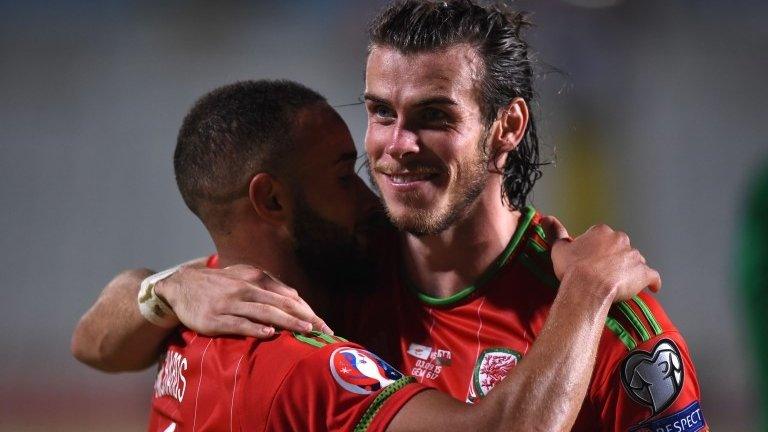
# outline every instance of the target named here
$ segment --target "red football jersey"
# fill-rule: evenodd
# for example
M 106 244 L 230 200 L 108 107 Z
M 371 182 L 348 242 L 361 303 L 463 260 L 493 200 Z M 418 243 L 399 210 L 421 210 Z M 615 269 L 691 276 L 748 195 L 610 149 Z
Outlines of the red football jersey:
M 375 306 L 387 315 L 386 319 L 369 318 L 385 325 L 367 322 L 364 329 L 371 339 L 361 339 L 377 346 L 394 358 L 401 357 L 403 373 L 412 375 L 422 384 L 442 390 L 461 400 L 472 403 L 483 397 L 523 359 L 543 327 L 559 283 L 554 275 L 544 231 L 538 224 L 540 216 L 530 207 L 523 211 L 518 228 L 507 248 L 477 283 L 448 298 L 436 299 L 419 292 L 405 282 L 397 252 L 392 254 L 385 290 L 387 304 L 377 297 Z M 586 398 L 573 431 L 665 431 L 688 432 L 708 430 L 699 403 L 700 393 L 695 370 L 684 340 L 653 296 L 644 293 L 631 300 L 612 307 L 599 345 L 597 361 Z
M 244 337 L 206 337 L 181 327 L 169 339 L 156 376 L 149 426 L 150 432 L 214 431 L 383 431 L 402 406 L 413 396 L 427 387 L 415 383 L 413 378 L 404 376 L 375 355 L 344 339 L 316 332 L 307 336 L 283 331 L 265 341 Z M 209 260 L 209 267 L 216 263 Z

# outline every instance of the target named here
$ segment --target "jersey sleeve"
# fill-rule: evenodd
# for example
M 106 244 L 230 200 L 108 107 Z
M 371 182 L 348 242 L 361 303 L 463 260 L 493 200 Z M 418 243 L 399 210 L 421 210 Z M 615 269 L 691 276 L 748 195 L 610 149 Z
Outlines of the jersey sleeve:
M 618 305 L 609 317 L 609 331 L 604 334 L 589 396 L 593 408 L 603 431 L 642 432 L 650 431 L 705 432 L 709 430 L 701 408 L 699 384 L 689 350 L 682 336 L 672 324 L 654 300 L 644 296 Z
M 426 388 L 393 368 L 374 354 L 354 344 L 332 344 L 321 348 L 298 363 L 284 380 L 269 411 L 267 430 L 333 431 L 384 431 L 402 406 L 415 395 Z

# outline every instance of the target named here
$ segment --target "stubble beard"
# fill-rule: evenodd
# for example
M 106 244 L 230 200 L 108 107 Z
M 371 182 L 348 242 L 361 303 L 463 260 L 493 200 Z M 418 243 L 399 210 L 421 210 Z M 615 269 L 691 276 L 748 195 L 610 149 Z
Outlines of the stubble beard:
M 485 146 L 487 134 L 483 134 L 471 158 L 460 163 L 453 177 L 449 182 L 447 199 L 444 204 L 433 205 L 425 208 L 417 204 L 424 201 L 417 192 L 404 196 L 404 205 L 407 209 L 401 214 L 394 214 L 383 197 L 373 175 L 370 161 L 366 164 L 373 187 L 379 197 L 383 200 L 388 218 L 397 229 L 419 237 L 439 234 L 452 226 L 469 212 L 486 186 L 489 178 L 488 163 L 489 159 Z
M 373 279 L 374 265 L 370 255 L 370 251 L 359 242 L 355 233 L 321 216 L 308 204 L 303 196 L 298 196 L 294 202 L 296 213 L 293 225 L 294 253 L 299 264 L 309 278 L 331 292 L 352 292 L 367 287 Z

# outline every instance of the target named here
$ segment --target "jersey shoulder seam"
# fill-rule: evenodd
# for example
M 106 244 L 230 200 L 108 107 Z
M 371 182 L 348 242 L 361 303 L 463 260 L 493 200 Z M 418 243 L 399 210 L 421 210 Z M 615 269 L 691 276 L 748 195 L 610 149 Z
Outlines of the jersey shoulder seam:
M 639 345 L 662 334 L 666 331 L 656 318 L 654 313 L 651 309 L 640 296 L 636 296 L 631 299 L 617 303 L 612 306 L 606 319 L 606 326 L 626 347 L 630 351 Z M 670 330 L 676 330 L 673 326 Z

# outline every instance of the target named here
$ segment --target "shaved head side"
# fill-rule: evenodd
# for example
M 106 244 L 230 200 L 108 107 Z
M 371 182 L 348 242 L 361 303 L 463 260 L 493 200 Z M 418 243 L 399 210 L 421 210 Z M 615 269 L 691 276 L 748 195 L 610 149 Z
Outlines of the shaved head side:
M 187 206 L 208 226 L 215 222 L 216 214 L 225 211 L 227 204 L 236 199 L 247 195 L 250 178 L 256 173 L 265 172 L 277 175 L 289 159 L 288 154 L 294 149 L 292 135 L 302 110 L 325 103 L 325 98 L 313 90 L 294 82 L 283 80 L 259 80 L 238 82 L 215 89 L 198 100 L 186 116 L 179 132 L 174 157 L 174 167 L 177 184 Z

